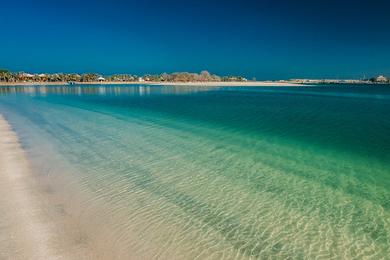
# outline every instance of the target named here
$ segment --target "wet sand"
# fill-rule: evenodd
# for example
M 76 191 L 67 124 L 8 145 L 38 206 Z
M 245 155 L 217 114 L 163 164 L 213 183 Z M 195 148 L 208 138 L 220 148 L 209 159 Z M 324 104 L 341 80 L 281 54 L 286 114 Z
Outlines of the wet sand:
M 18 138 L 4 117 L 0 114 L 0 219 L 0 259 L 91 259 L 95 258 L 93 250 L 85 241 L 82 231 L 78 228 L 76 223 L 70 216 L 65 213 L 60 204 L 50 196 L 51 190 L 45 183 L 40 183 L 39 178 L 33 174 L 28 160 L 24 151 L 21 147 Z
M 110 211 L 105 203 L 101 203 L 84 190 L 81 183 L 69 172 L 71 168 L 63 169 L 57 165 L 54 173 L 51 167 L 52 163 L 42 161 L 46 157 L 31 161 L 27 152 L 22 148 L 18 137 L 6 119 L 0 113 L 0 259 L 24 260 L 59 259 L 95 259 L 103 260 L 110 259 L 153 259 L 153 256 L 145 252 L 140 255 L 129 248 L 129 243 L 137 238 L 128 233 L 122 234 L 126 237 L 118 240 L 113 231 L 127 216 L 123 216 L 119 219 L 110 215 Z M 42 143 L 42 154 L 50 152 L 50 147 Z M 55 157 L 50 157 L 54 160 L 53 164 L 59 163 Z
M 34 191 L 28 164 L 23 151 L 19 144 L 18 139 L 5 119 L 0 115 L 0 185 L 1 195 L 0 202 L 2 214 L 0 218 L 1 222 L 2 237 L 0 241 L 1 249 L 0 254 L 1 258 L 10 259 L 57 259 L 58 257 L 49 245 L 49 241 L 51 236 L 50 225 L 44 217 L 42 206 L 38 197 Z

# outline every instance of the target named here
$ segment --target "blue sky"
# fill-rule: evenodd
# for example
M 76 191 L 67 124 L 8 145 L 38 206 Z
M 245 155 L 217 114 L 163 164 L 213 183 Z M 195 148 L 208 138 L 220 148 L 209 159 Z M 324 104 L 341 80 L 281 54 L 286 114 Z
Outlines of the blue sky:
M 15 71 L 44 72 L 95 72 L 104 74 L 119 73 L 132 73 L 136 74 L 184 71 L 198 72 L 205 69 L 218 74 L 238 74 L 259 79 L 281 79 L 302 77 L 315 78 L 357 78 L 379 74 L 390 75 L 390 1 L 333 0 L 321 1 L 286 0 L 230 1 L 178 1 L 174 0 L 158 1 L 145 0 L 141 1 L 90 1 L 60 0 L 56 1 L 2 0 L 0 20 L 2 27 L 0 34 L 0 67 Z

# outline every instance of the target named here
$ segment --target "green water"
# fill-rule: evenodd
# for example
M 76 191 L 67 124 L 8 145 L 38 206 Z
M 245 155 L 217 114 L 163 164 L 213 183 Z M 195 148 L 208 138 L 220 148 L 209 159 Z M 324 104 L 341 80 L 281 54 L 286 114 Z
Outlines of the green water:
M 41 141 L 49 142 L 55 151 L 44 155 L 44 163 L 50 164 L 50 158 L 56 154 L 77 170 L 76 177 L 85 190 L 91 192 L 96 200 L 109 208 L 104 218 L 115 218 L 116 224 L 109 236 L 124 245 L 124 251 L 129 250 L 147 258 L 176 259 L 316 259 L 386 259 L 390 254 L 390 88 L 385 86 L 334 86 L 287 88 L 211 88 L 143 86 L 100 86 L 76 87 L 8 87 L 0 90 L 0 112 L 10 123 L 20 138 L 23 146 L 33 159 Z

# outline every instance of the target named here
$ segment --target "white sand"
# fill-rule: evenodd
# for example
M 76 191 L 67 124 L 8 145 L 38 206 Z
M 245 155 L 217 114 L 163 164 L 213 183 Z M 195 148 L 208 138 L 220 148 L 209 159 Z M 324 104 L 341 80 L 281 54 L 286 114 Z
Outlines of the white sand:
M 95 217 L 105 214 L 106 209 L 100 207 L 90 199 L 80 192 L 80 186 L 62 175 L 53 173 L 54 177 L 43 170 L 36 172 L 36 165 L 28 160 L 26 152 L 21 146 L 18 137 L 6 119 L 0 113 L 0 260 L 40 260 L 63 259 L 67 260 L 94 259 L 143 259 L 134 254 L 125 247 L 119 248 L 115 246 L 116 241 L 112 240 L 104 235 L 109 234 L 113 225 L 108 225 L 109 219 Z M 118 252 L 127 257 L 117 258 Z M 45 152 L 49 152 L 44 145 L 42 148 Z M 91 208 L 87 213 L 86 207 Z
M 50 227 L 43 217 L 43 210 L 40 206 L 39 199 L 34 191 L 28 164 L 24 153 L 19 144 L 17 137 L 6 120 L 0 114 L 0 204 L 1 208 L 0 223 L 1 236 L 0 241 L 0 259 L 59 259 L 49 246 L 50 234 Z

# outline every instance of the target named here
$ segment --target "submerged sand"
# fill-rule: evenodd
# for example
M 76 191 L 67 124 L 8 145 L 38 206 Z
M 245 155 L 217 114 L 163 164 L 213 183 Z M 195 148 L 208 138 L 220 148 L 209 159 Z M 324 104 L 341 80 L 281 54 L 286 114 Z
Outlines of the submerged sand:
M 1 227 L 0 254 L 1 258 L 10 259 L 57 259 L 58 255 L 53 251 L 49 244 L 50 236 L 50 225 L 44 217 L 43 208 L 37 195 L 34 191 L 28 164 L 24 153 L 19 144 L 17 137 L 5 119 L 0 114 L 0 188 L 1 194 L 0 199 L 1 211 L 0 223 Z
M 92 199 L 86 192 L 81 192 L 80 184 L 61 174 L 55 174 L 49 170 L 37 166 L 34 161 L 30 161 L 29 155 L 22 147 L 18 137 L 6 119 L 0 113 L 0 259 L 20 260 L 65 259 L 145 259 L 144 255 L 137 255 L 128 246 L 114 239 L 112 229 L 118 221 L 114 218 L 106 218 L 107 209 Z M 146 259 L 152 259 L 151 255 Z M 130 233 L 126 236 L 131 237 Z
M 82 233 L 72 219 L 59 209 L 59 203 L 49 197 L 49 193 L 33 174 L 27 157 L 19 142 L 17 135 L 13 132 L 11 127 L 0 113 L 0 259 L 95 259 L 92 249 L 86 244 L 81 243 L 80 237 L 83 237 Z

